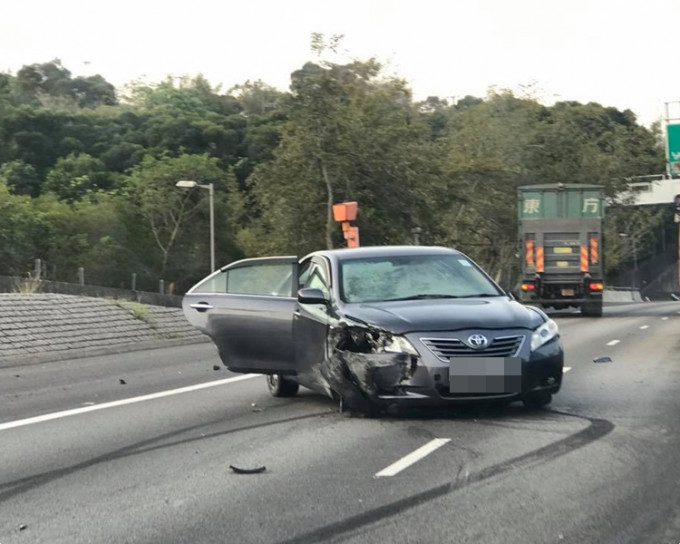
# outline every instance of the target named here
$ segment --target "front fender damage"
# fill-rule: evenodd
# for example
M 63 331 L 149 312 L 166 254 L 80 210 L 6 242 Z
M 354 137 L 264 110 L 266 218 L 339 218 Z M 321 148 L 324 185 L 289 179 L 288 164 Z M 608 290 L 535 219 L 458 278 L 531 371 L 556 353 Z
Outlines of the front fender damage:
M 381 395 L 399 396 L 402 385 L 412 377 L 417 366 L 417 356 L 404 351 L 394 351 L 393 334 L 375 327 L 341 324 L 329 331 L 328 354 L 321 366 L 321 373 L 330 390 L 342 399 L 345 406 L 353 410 L 365 411 L 368 407 L 379 405 Z

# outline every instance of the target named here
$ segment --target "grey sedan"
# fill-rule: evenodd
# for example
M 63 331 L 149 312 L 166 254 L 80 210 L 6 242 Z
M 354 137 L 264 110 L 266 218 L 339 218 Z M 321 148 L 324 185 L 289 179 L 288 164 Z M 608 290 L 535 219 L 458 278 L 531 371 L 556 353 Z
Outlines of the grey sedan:
M 522 305 L 498 286 L 479 266 L 459 251 L 442 247 L 400 246 L 317 251 L 303 258 L 277 257 L 242 260 L 221 268 L 193 287 L 184 297 L 183 309 L 188 321 L 212 338 L 226 367 L 235 372 L 266 374 L 270 392 L 276 396 L 295 396 L 300 385 L 338 399 L 349 409 L 364 410 L 393 404 L 434 405 L 465 402 L 521 400 L 531 407 L 547 405 L 561 387 L 563 366 L 563 350 L 557 324 L 538 308 Z

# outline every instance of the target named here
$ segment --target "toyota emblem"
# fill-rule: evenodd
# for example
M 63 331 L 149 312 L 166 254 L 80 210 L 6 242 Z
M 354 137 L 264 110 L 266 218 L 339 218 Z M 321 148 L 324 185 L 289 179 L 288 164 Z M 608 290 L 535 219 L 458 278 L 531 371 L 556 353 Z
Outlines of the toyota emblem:
M 489 343 L 488 339 L 484 335 L 478 334 L 474 334 L 469 337 L 467 341 L 469 346 L 475 349 L 482 349 L 486 347 Z

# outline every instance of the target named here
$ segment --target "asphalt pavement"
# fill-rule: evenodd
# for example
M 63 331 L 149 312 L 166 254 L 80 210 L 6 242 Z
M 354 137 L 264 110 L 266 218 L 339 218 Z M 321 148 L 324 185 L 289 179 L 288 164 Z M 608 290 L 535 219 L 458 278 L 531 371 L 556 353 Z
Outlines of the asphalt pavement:
M 619 305 L 605 308 L 604 318 L 586 318 L 567 312 L 556 314 L 565 347 L 567 372 L 562 390 L 547 409 L 526 410 L 519 402 L 504 409 L 475 407 L 444 410 L 413 410 L 376 418 L 354 417 L 339 413 L 336 403 L 304 389 L 296 399 L 270 398 L 263 377 L 232 374 L 222 368 L 212 344 L 200 344 L 0 369 L 0 543 L 175 543 L 393 542 L 398 543 L 680 543 L 680 326 L 680 302 Z M 230 467 L 265 470 L 255 474 L 236 474 Z M 612 358 L 608 363 L 592 362 L 603 355 Z

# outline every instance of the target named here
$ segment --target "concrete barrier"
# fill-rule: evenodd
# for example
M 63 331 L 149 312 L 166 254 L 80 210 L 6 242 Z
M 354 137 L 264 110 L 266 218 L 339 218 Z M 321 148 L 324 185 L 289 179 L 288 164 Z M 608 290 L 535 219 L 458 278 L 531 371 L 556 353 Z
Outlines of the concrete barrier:
M 604 290 L 603 297 L 603 302 L 643 302 L 639 289 L 627 288 L 608 288 Z

